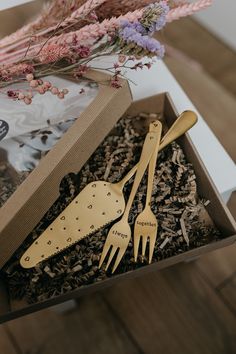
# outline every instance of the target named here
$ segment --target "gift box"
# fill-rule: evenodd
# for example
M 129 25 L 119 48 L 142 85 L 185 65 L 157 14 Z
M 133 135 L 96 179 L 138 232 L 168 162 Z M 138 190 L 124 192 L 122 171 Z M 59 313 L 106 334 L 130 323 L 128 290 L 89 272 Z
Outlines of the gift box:
M 9 295 L 7 281 L 2 277 L 1 283 L 0 304 L 0 318 L 1 322 L 34 312 L 41 309 L 61 303 L 65 301 L 89 294 L 94 291 L 97 291 L 129 277 L 141 276 L 147 272 L 156 271 L 181 262 L 189 261 L 208 252 L 233 244 L 236 240 L 236 225 L 229 211 L 222 201 L 220 196 L 206 170 L 201 160 L 188 135 L 187 133 L 177 141 L 182 148 L 187 159 L 193 166 L 195 171 L 198 193 L 202 196 L 210 201 L 206 208 L 207 212 L 214 223 L 220 233 L 220 237 L 218 241 L 207 244 L 155 262 L 150 265 L 145 265 L 137 269 L 112 276 L 104 280 L 101 280 L 89 285 L 84 285 L 77 288 L 62 295 L 54 296 L 32 304 L 27 304 L 25 300 L 21 301 L 12 300 Z M 66 168 L 61 171 L 63 165 L 62 161 L 58 161 L 60 173 L 56 174 L 58 178 L 57 183 L 53 183 L 53 179 L 49 179 L 46 186 L 44 183 L 43 189 L 44 193 L 48 193 L 48 190 L 57 189 L 59 181 L 65 174 L 74 171 L 79 171 L 89 157 L 118 119 L 118 108 L 114 118 L 114 108 L 111 103 L 108 107 L 100 112 L 99 118 L 94 118 L 93 122 L 87 121 L 86 127 L 82 124 L 83 134 L 81 134 L 81 126 L 76 133 L 78 139 L 76 145 L 76 157 L 77 161 L 75 166 L 74 164 L 75 152 L 67 154 L 70 158 L 70 164 L 66 163 Z M 144 99 L 133 103 L 125 113 L 125 117 L 130 117 L 134 119 L 141 112 L 157 114 L 169 126 L 174 122 L 177 117 L 177 113 L 173 103 L 167 92 L 163 94 Z M 29 225 L 20 241 L 18 240 L 17 227 L 14 228 L 14 219 L 11 223 L 11 229 L 9 228 L 8 237 L 11 237 L 11 252 L 8 252 L 8 256 L 19 247 L 25 235 L 36 223 L 40 219 L 36 219 L 33 224 Z M 23 207 L 23 214 L 27 221 L 31 218 L 33 208 L 30 199 L 27 207 Z M 143 132 L 148 130 L 148 125 L 153 117 L 149 116 L 149 118 L 142 119 L 141 123 Z M 122 106 L 119 111 L 123 111 L 130 97 L 125 89 L 124 105 L 121 96 L 119 102 Z M 94 110 L 89 107 L 89 113 L 83 118 L 88 118 Z M 55 195 L 47 205 L 49 207 L 57 196 Z M 91 127 L 92 123 L 97 128 Z M 120 95 L 124 94 L 120 90 Z M 63 149 L 63 143 L 60 148 Z M 121 112 L 120 116 L 125 112 Z

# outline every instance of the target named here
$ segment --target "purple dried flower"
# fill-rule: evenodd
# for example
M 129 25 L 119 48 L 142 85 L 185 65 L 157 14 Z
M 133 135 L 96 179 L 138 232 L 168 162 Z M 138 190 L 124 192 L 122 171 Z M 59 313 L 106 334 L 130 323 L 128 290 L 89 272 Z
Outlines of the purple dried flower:
M 137 21 L 138 22 L 130 22 L 126 20 L 122 20 L 120 24 L 122 29 L 130 29 L 130 31 L 133 30 L 137 32 L 142 34 L 146 34 L 146 30 L 145 29 L 141 24 L 141 23 Z
M 158 31 L 163 28 L 166 23 L 166 18 L 167 14 L 169 11 L 169 7 L 166 2 L 167 1 L 162 1 L 159 3 L 152 4 L 146 7 L 143 17 L 140 21 L 140 22 L 137 21 L 132 23 L 127 20 L 125 20 L 121 21 L 121 27 L 122 29 L 126 28 L 130 28 L 143 35 L 149 34 L 153 34 L 154 32 Z
M 169 12 L 169 7 L 165 0 L 160 2 L 147 6 L 144 12 L 143 18 L 139 21 L 132 23 L 126 20 L 121 22 L 121 29 L 119 35 L 123 42 L 122 47 L 126 53 L 133 53 L 139 55 L 142 53 L 144 55 L 154 56 L 155 55 L 161 59 L 164 55 L 164 46 L 160 44 L 160 42 L 150 37 L 154 32 L 159 30 L 165 25 L 167 13 Z M 139 50 L 141 48 L 143 52 Z
M 133 24 L 129 23 L 131 24 L 124 27 L 123 28 L 120 32 L 120 37 L 121 35 L 122 39 L 128 42 L 129 42 L 133 41 L 133 37 L 138 33 L 133 27 L 134 26 L 129 26 Z
M 120 31 L 120 36 L 123 41 L 128 45 L 131 43 L 137 45 L 135 46 L 139 47 L 148 52 L 152 55 L 156 55 L 160 58 L 162 58 L 164 54 L 164 46 L 160 44 L 160 42 L 153 38 L 147 35 L 142 35 L 141 33 L 137 32 L 133 26 L 127 26 Z
M 143 27 L 147 32 L 147 33 L 152 34 L 157 31 L 158 31 L 164 27 L 166 23 L 166 18 L 169 11 L 169 7 L 166 1 L 161 1 L 161 2 L 153 4 L 151 4 L 147 6 L 145 11 L 143 17 L 140 22 Z

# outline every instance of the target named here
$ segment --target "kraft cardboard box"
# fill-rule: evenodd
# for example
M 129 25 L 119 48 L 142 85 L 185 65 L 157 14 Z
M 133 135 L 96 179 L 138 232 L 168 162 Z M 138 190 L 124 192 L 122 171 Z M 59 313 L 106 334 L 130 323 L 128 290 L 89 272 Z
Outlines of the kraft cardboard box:
M 219 230 L 222 238 L 218 241 L 206 245 L 154 263 L 132 271 L 118 275 L 91 285 L 87 285 L 62 295 L 30 305 L 23 301 L 17 302 L 10 299 L 8 292 L 8 284 L 2 279 L 0 286 L 0 321 L 3 322 L 21 316 L 73 299 L 104 288 L 124 279 L 141 276 L 147 272 L 157 271 L 167 267 L 184 261 L 188 261 L 211 251 L 233 244 L 236 240 L 236 226 L 234 220 L 229 211 L 223 202 L 188 135 L 186 134 L 178 140 L 185 153 L 187 160 L 193 164 L 197 178 L 198 193 L 211 201 L 208 207 L 208 211 L 212 219 Z M 79 135 L 77 143 L 77 151 L 81 151 L 88 150 L 85 157 L 83 154 L 76 155 L 78 160 L 76 166 L 73 163 L 73 158 L 71 155 L 71 164 L 60 174 L 59 178 L 62 178 L 64 172 L 71 172 L 71 169 L 78 171 L 83 165 L 87 159 L 95 149 L 95 145 L 101 142 L 113 125 L 118 119 L 118 115 L 110 122 L 111 112 L 111 106 L 108 106 L 108 111 L 101 110 L 100 124 L 109 126 L 105 130 L 93 129 L 88 125 L 84 132 L 85 136 L 90 138 L 85 139 L 83 135 Z M 135 102 L 129 108 L 125 115 L 134 117 L 140 112 L 161 114 L 166 121 L 167 125 L 171 125 L 178 116 L 173 103 L 167 93 L 163 93 L 152 97 Z M 7 234 L 12 237 L 12 246 L 9 254 L 19 246 L 20 242 L 14 245 L 14 241 L 17 240 L 18 235 L 13 222 L 12 227 L 13 233 Z M 28 208 L 24 209 L 25 217 L 30 217 L 32 208 L 29 201 Z M 55 184 L 50 181 L 43 188 L 45 194 L 49 187 L 51 189 L 55 188 Z M 123 97 L 125 106 L 130 97 Z M 92 140 L 96 140 L 96 144 L 90 146 Z M 60 168 L 62 168 L 62 164 L 58 161 Z M 148 121 L 144 126 L 148 127 Z
M 94 71 L 87 75 L 90 80 L 98 83 L 98 93 L 90 105 L 83 111 L 79 117 L 51 150 L 39 163 L 39 164 L 29 175 L 0 209 L 0 270 L 15 251 L 25 239 L 31 230 L 35 227 L 46 212 L 59 196 L 59 189 L 62 178 L 67 174 L 79 171 L 81 168 L 114 125 L 127 109 L 131 103 L 131 93 L 127 81 L 121 79 L 122 87 L 118 89 L 110 87 L 110 76 L 99 72 Z

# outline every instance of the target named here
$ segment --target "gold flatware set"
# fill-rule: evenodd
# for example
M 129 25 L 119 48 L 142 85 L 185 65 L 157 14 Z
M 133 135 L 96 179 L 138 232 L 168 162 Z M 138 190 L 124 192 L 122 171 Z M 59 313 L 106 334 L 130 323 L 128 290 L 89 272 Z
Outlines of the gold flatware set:
M 100 229 L 106 225 L 120 218 L 111 228 L 106 239 L 100 261 L 99 267 L 101 267 L 107 256 L 109 256 L 106 266 L 106 271 L 113 260 L 114 262 L 112 273 L 116 270 L 126 250 L 131 239 L 131 229 L 128 220 L 131 207 L 141 181 L 148 167 L 148 176 L 146 200 L 145 208 L 138 216 L 135 222 L 133 239 L 134 249 L 134 259 L 137 261 L 139 245 L 142 238 L 142 256 L 145 256 L 146 246 L 149 240 L 149 263 L 151 262 L 154 250 L 157 235 L 158 223 L 156 218 L 151 209 L 151 200 L 155 170 L 159 152 L 165 147 L 190 129 L 197 121 L 197 117 L 195 113 L 191 111 L 186 111 L 181 114 L 161 140 L 162 129 L 162 125 L 160 121 L 156 121 L 150 124 L 148 133 L 145 139 L 139 163 L 131 169 L 127 175 L 118 183 L 111 183 L 104 181 L 96 181 L 87 185 L 78 195 L 28 249 L 21 258 L 20 263 L 23 268 L 30 268 L 60 252 Z M 130 195 L 126 205 L 123 193 L 124 185 L 135 175 Z

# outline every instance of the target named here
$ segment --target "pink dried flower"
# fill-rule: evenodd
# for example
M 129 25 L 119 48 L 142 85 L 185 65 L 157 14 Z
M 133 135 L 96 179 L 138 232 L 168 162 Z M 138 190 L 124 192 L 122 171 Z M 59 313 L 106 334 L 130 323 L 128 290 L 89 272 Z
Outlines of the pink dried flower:
M 36 80 L 31 80 L 30 83 L 30 87 L 35 88 L 38 86 L 38 81 Z
M 129 68 L 132 70 L 138 71 L 136 70 L 141 69 L 142 70 L 144 66 L 145 65 L 141 62 L 139 62 L 135 64 L 131 67 Z
M 34 78 L 33 74 L 27 74 L 26 76 L 26 80 L 30 82 L 30 80 L 31 82 Z
M 152 63 L 148 62 L 150 63 L 145 63 L 144 66 L 146 66 L 149 70 L 152 66 Z
M 171 10 L 167 15 L 167 22 L 171 22 L 175 20 L 178 20 L 179 18 L 188 16 L 205 8 L 210 6 L 212 4 L 213 0 L 199 0 L 193 3 L 189 3 L 181 5 Z
M 144 9 L 140 9 L 133 12 L 130 12 L 123 16 L 118 17 L 114 17 L 110 19 L 106 19 L 101 23 L 97 23 L 85 26 L 78 31 L 66 33 L 50 39 L 49 42 L 50 44 L 64 45 L 70 45 L 74 43 L 80 43 L 84 45 L 90 44 L 90 45 L 100 38 L 101 38 L 109 33 L 113 33 L 119 28 L 122 21 L 125 20 L 132 22 L 139 20 L 143 16 Z
M 60 26 L 63 27 L 65 27 L 76 22 L 80 18 L 84 18 L 93 12 L 96 8 L 108 0 L 87 0 L 80 8 L 75 11 L 67 18 L 62 22 Z
M 60 92 L 59 91 L 57 87 L 52 87 L 51 89 L 51 93 L 55 95 L 56 95 Z
M 146 8 L 142 8 L 118 17 L 113 17 L 109 19 L 105 19 L 103 22 L 99 23 L 98 22 L 90 25 L 85 26 L 77 31 L 73 31 L 68 33 L 64 33 L 58 36 L 55 36 L 48 40 L 48 44 L 41 49 L 42 44 L 34 45 L 28 52 L 28 57 L 34 57 L 38 55 L 40 61 L 44 63 L 49 63 L 55 61 L 64 57 L 70 57 L 68 46 L 74 46 L 80 43 L 80 45 L 90 46 L 99 39 L 106 35 L 114 33 L 120 26 L 120 24 L 123 20 L 127 20 L 131 22 L 135 22 L 141 18 L 145 9 Z M 21 57 L 22 53 L 22 49 L 18 52 L 14 53 L 14 61 Z M 52 47 L 52 45 L 58 45 L 58 47 Z M 9 60 L 6 56 L 5 60 Z
M 70 51 L 68 47 L 64 44 L 62 44 L 64 45 L 51 43 L 47 45 L 42 48 L 37 56 L 39 61 L 45 64 L 53 62 L 56 62 L 62 59 L 62 58 L 69 57 L 70 55 Z
M 49 81 L 45 81 L 44 84 L 46 86 L 50 88 L 52 86 L 50 82 Z
M 93 11 L 89 14 L 88 18 L 89 20 L 94 21 L 98 21 L 98 17 L 95 11 Z
M 119 63 L 115 62 L 117 63 L 114 63 L 113 68 L 114 66 L 114 70 L 115 69 L 121 68 L 120 67 Z
M 109 0 L 108 2 L 100 6 L 96 11 L 97 14 L 100 21 L 109 18 L 113 16 L 119 16 L 123 14 L 125 14 L 130 11 L 134 11 L 140 8 L 142 8 L 154 2 L 153 0 Z
M 91 52 L 91 49 L 87 46 L 83 46 L 83 45 L 75 49 L 76 53 L 82 58 L 86 58 L 90 56 Z
M 49 90 L 51 88 L 52 84 L 50 82 L 46 81 L 43 83 L 45 89 Z
M 127 57 L 126 55 L 120 54 L 118 58 L 120 64 L 121 63 L 122 64 L 126 61 Z
M 24 26 L 12 34 L 4 38 L 0 41 L 0 47 L 7 46 L 5 45 L 10 45 L 15 42 L 20 40 L 26 36 L 26 35 L 30 35 L 34 32 L 50 26 L 54 23 L 58 21 L 64 16 L 67 9 L 65 7 L 65 1 L 63 0 L 55 0 L 50 3 L 52 4 L 46 5 L 43 9 L 43 10 L 36 19 L 32 22 Z
M 32 73 L 34 70 L 33 66 L 31 64 L 21 63 L 16 65 L 15 65 L 10 68 L 9 71 L 10 69 L 10 74 L 13 75 L 18 75 Z
M 7 93 L 7 95 L 9 98 L 16 99 L 18 98 L 18 92 L 14 90 L 8 90 Z
M 57 96 L 59 97 L 57 98 L 64 99 L 64 93 L 63 92 L 59 92 Z
M 42 85 L 38 87 L 37 90 L 39 94 L 45 94 L 45 90 L 43 86 Z
M 9 66 L 10 67 L 5 67 L 1 70 L 0 75 L 4 77 L 21 76 L 30 73 L 32 73 L 34 70 L 33 66 L 31 64 L 21 63 L 19 64 L 17 64 Z
M 26 105 L 30 105 L 32 103 L 32 99 L 28 97 L 26 97 L 24 98 L 24 102 Z
M 0 41 L 0 47 L 3 47 L 7 45 L 10 45 L 18 40 L 18 41 L 22 38 L 27 35 L 31 35 L 33 31 L 38 30 L 44 27 L 47 23 L 47 17 L 52 20 L 54 20 L 54 17 L 50 16 L 55 10 L 55 2 L 54 0 L 48 9 L 47 8 L 47 12 L 45 15 L 45 10 L 40 14 L 36 20 L 24 26 L 15 32 L 4 38 Z M 61 9 L 64 10 L 64 8 Z M 58 12 L 58 7 L 57 10 Z
M 30 90 L 30 92 L 28 92 L 27 97 L 31 99 L 33 98 L 33 94 Z
M 34 72 L 34 68 L 33 65 L 29 64 L 21 64 L 25 66 L 22 68 L 23 73 L 26 74 L 33 73 Z
M 25 26 L 21 29 L 10 36 L 0 41 L 0 45 L 4 45 L 2 46 L 16 42 L 16 43 L 11 46 L 15 48 L 22 44 L 26 45 L 29 37 L 32 44 L 32 36 L 23 37 L 28 33 L 32 34 L 33 31 L 39 31 L 39 33 L 34 36 L 34 41 L 39 40 L 43 38 L 50 33 L 61 28 L 67 27 L 72 25 L 76 25 L 79 19 L 83 19 L 90 15 L 96 8 L 108 0 L 89 0 L 85 1 L 75 0 L 74 1 L 72 6 L 68 6 L 66 1 L 62 0 L 54 0 L 51 5 L 47 10 L 42 12 L 39 17 L 36 21 Z M 61 22 L 61 18 L 65 18 L 65 20 Z
M 0 71 L 0 81 L 5 82 L 10 81 L 11 77 L 6 73 L 2 71 L 1 73 Z
M 21 100 L 25 98 L 25 96 L 21 91 L 18 96 L 18 99 Z
M 80 78 L 82 76 L 89 70 L 89 66 L 87 65 L 79 65 L 79 67 L 74 70 L 74 75 L 76 78 Z
M 115 75 L 111 80 L 111 81 L 110 83 L 111 87 L 118 89 L 122 87 L 122 85 L 118 77 Z

